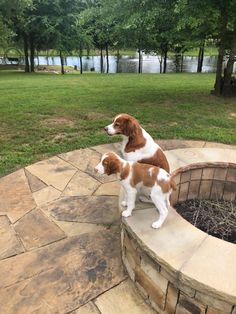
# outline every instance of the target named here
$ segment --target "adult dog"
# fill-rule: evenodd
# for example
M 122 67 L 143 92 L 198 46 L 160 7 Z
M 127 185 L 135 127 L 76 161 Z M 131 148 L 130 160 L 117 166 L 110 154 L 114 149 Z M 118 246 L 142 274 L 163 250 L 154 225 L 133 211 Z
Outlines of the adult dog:
M 138 121 L 132 116 L 127 114 L 122 113 L 115 116 L 112 123 L 104 128 L 108 135 L 122 134 L 124 137 L 122 145 L 122 150 L 123 158 L 128 161 L 136 161 L 142 163 L 149 164 L 165 169 L 169 174 L 170 168 L 168 162 L 164 153 L 160 147 L 153 139 L 150 134 L 145 131 L 140 125 Z

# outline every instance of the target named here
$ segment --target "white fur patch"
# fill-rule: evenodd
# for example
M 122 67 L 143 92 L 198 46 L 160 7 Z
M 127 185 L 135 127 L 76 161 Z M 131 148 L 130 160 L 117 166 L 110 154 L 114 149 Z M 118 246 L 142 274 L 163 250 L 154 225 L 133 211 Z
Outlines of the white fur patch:
M 107 132 L 109 135 L 113 135 L 116 134 L 116 131 L 113 125 L 113 123 L 111 124 L 107 126 L 106 125 L 107 131 Z
M 125 160 L 130 161 L 137 161 L 148 158 L 152 157 L 160 147 L 157 143 L 155 143 L 151 136 L 143 129 L 142 130 L 143 136 L 146 140 L 146 144 L 141 148 L 133 152 L 126 153 L 125 151 L 125 147 L 127 143 L 127 137 L 123 140 L 122 147 L 122 153 Z
M 152 166 L 148 171 L 148 172 L 151 177 L 152 173 L 152 172 L 154 168 Z
M 170 176 L 164 169 L 160 168 L 159 172 L 157 176 L 158 181 L 167 181 L 169 180 Z
M 103 160 L 109 155 L 105 154 L 102 156 L 102 158 L 100 162 L 99 162 L 95 168 L 99 174 L 104 174 L 105 172 L 105 170 L 103 164 Z

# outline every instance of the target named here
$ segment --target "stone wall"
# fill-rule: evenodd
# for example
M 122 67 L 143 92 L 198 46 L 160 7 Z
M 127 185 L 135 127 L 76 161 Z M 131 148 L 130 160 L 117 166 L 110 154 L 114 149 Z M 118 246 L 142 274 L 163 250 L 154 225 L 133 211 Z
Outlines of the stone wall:
M 219 299 L 212 295 L 207 295 L 204 293 L 182 283 L 178 272 L 173 272 L 173 269 L 164 267 L 148 255 L 142 247 L 123 226 L 122 233 L 122 256 L 124 264 L 129 275 L 145 300 L 149 304 L 159 313 L 174 314 L 185 314 L 189 313 L 196 314 L 236 314 L 236 305 L 229 303 L 225 300 Z
M 206 199 L 212 199 L 216 200 L 223 199 L 229 201 L 234 201 L 236 193 L 236 165 L 232 163 L 198 163 L 181 168 L 177 169 L 173 174 L 174 179 L 177 185 L 177 190 L 172 193 L 171 201 L 173 205 L 179 201 L 184 201 L 188 199 L 193 199 L 197 198 Z

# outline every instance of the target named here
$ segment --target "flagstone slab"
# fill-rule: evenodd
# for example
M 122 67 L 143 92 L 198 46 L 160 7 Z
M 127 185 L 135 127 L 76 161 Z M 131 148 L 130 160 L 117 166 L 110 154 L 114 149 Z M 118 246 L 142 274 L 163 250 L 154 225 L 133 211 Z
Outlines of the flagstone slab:
M 218 149 L 210 148 L 190 148 L 188 149 L 179 149 L 167 151 L 165 153 L 169 163 L 171 167 L 171 172 L 172 172 L 178 168 L 184 166 L 188 164 L 203 162 L 230 162 L 235 161 L 236 163 L 236 150 L 217 148 Z
M 33 196 L 35 201 L 38 206 L 40 206 L 44 204 L 48 203 L 57 199 L 61 196 L 61 191 L 58 190 L 51 186 L 46 186 L 46 187 L 40 190 L 33 193 Z
M 236 149 L 236 145 L 230 145 L 221 143 L 211 142 L 206 142 L 205 146 L 203 147 L 208 148 L 215 148 L 230 149 Z
M 206 142 L 204 141 L 196 141 L 186 140 L 175 139 L 171 140 L 158 140 L 156 141 L 160 146 L 163 150 L 169 150 L 187 148 L 191 148 L 189 147 L 196 148 L 202 148 L 204 147 Z
M 198 248 L 187 262 L 183 266 L 181 269 L 181 280 L 186 283 L 187 283 L 203 293 L 213 293 L 233 304 L 236 304 L 236 249 L 235 244 L 220 240 L 209 235 L 202 244 Z
M 31 174 L 29 171 L 25 170 L 25 173 L 29 183 L 30 188 L 32 192 L 35 192 L 44 188 L 48 186 L 38 178 Z
M 68 162 L 79 169 L 80 170 L 88 174 L 97 180 L 102 183 L 108 182 L 116 180 L 116 175 L 106 176 L 108 175 L 101 175 L 95 172 L 94 169 L 96 165 L 100 162 L 102 154 L 95 150 L 91 149 L 82 149 L 59 155 L 60 158 Z
M 106 230 L 106 226 L 99 224 L 85 223 L 71 222 L 65 221 L 61 221 L 57 220 L 56 223 L 60 228 L 60 229 L 64 231 L 67 236 L 71 236 L 80 235 L 84 233 L 92 232 L 96 232 L 104 230 Z
M 61 158 L 57 157 L 51 157 L 53 158 L 36 163 L 27 167 L 26 166 L 26 170 L 30 172 L 32 174 L 37 177 L 48 185 L 51 185 L 57 189 L 61 191 L 63 191 L 68 183 L 75 173 L 76 173 L 77 169 L 68 163 L 62 160 Z
M 0 216 L 0 259 L 2 259 L 19 254 L 25 251 L 23 246 L 10 223 L 9 219 L 5 216 Z
M 95 195 L 114 195 L 118 196 L 121 187 L 119 182 L 118 181 L 114 181 L 114 182 L 105 183 L 101 185 L 100 186 L 96 191 L 94 194 Z
M 35 312 L 40 313 L 46 313 L 51 311 L 54 313 L 66 313 L 78 308 L 99 295 L 103 292 L 120 283 L 125 277 L 120 256 L 120 232 L 115 232 L 104 231 L 68 238 L 34 251 L 28 252 L 6 260 L 0 261 L 0 313 L 6 313 L 13 314 L 17 313 L 22 314 Z
M 15 224 L 15 229 L 22 241 L 27 250 L 29 250 L 40 247 L 53 242 L 57 241 L 66 237 L 65 233 L 53 222 L 48 219 L 39 209 L 35 209 L 28 213 Z
M 47 209 L 53 217 L 57 220 L 67 221 L 82 222 L 98 224 L 109 224 L 118 222 L 119 218 L 119 213 L 117 203 L 117 197 L 113 196 L 86 196 L 84 197 L 65 197 L 51 203 L 47 207 Z
M 121 313 L 128 314 L 152 314 L 157 313 L 149 307 L 145 302 L 133 285 L 130 280 L 126 280 L 115 287 L 106 292 L 100 296 L 94 301 L 96 305 L 102 314 Z
M 63 193 L 63 196 L 81 196 L 92 195 L 97 188 L 101 185 L 101 183 L 89 175 L 81 171 L 78 171 L 73 177 L 67 186 Z
M 122 144 L 121 142 L 117 142 L 117 143 L 104 144 L 102 145 L 94 146 L 93 149 L 94 150 L 100 153 L 101 155 L 108 152 L 112 151 L 120 155 L 121 153 L 121 148 Z
M 31 192 L 25 173 L 23 169 L 22 169 L 0 179 L 0 215 L 7 215 L 11 222 L 13 223 L 19 219 L 32 209 L 36 207 L 36 205 Z
M 100 312 L 96 306 L 95 306 L 93 302 L 88 302 L 88 303 L 76 310 L 71 313 L 72 314 L 100 314 Z
M 100 157 L 100 155 L 99 154 L 94 152 L 92 149 L 86 148 L 85 149 L 81 149 L 73 151 L 66 153 L 60 154 L 59 157 L 67 162 L 68 162 L 77 168 L 82 171 L 84 171 L 86 170 L 91 159 L 92 155 L 96 154 L 97 155 Z

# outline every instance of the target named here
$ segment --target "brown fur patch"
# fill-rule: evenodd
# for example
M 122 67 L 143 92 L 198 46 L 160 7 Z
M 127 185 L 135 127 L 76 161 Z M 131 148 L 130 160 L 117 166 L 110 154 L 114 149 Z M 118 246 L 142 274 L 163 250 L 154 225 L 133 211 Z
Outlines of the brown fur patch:
M 159 148 L 153 156 L 149 158 L 145 158 L 139 161 L 141 163 L 149 164 L 162 168 L 168 172 L 169 174 L 170 168 L 168 162 L 165 155 L 162 150 L 162 149 Z
M 170 185 L 170 181 L 160 180 L 162 181 L 157 181 L 159 186 L 161 187 L 163 193 L 167 193 L 169 192 L 171 187 Z
M 177 187 L 176 183 L 172 177 L 171 176 L 170 183 L 171 187 L 174 191 L 178 188 Z
M 170 180 L 167 181 L 163 180 L 157 180 L 158 184 L 161 188 L 163 193 L 167 193 L 171 190 L 170 189 L 176 190 L 176 184 L 174 180 L 172 180 L 174 179 L 170 177 Z
M 127 162 L 123 168 L 123 163 L 115 153 L 111 152 L 110 152 L 108 153 L 106 159 L 105 157 L 102 163 L 104 167 L 104 170 L 107 175 L 115 174 L 116 173 L 120 173 L 120 179 L 123 180 L 127 178 L 129 174 L 130 170 L 130 166 Z
M 143 185 L 147 187 L 151 187 L 155 184 L 158 172 L 159 172 L 159 168 L 158 167 L 154 167 L 151 165 L 146 164 L 134 163 L 132 167 L 132 177 L 130 183 L 133 187 L 137 185 L 138 183 L 143 182 Z M 150 174 L 150 172 L 149 172 L 150 168 L 153 168 Z
M 107 153 L 107 157 L 105 158 L 104 159 L 102 163 L 104 168 L 104 172 L 108 175 L 109 175 L 121 172 L 120 171 L 122 166 L 121 163 L 121 162 L 115 154 L 111 152 L 112 153 Z

